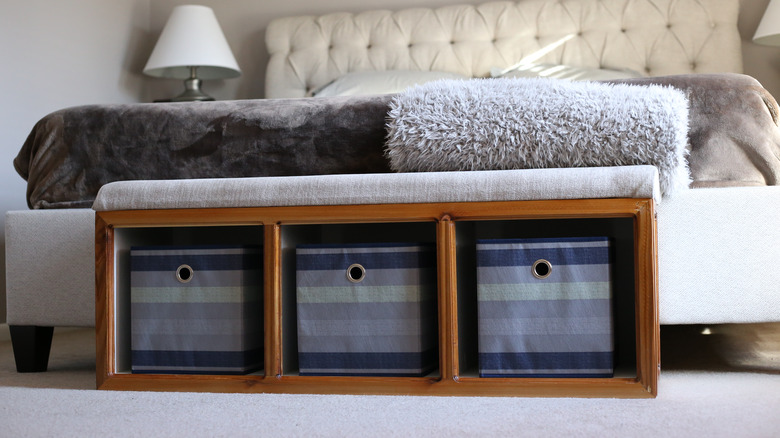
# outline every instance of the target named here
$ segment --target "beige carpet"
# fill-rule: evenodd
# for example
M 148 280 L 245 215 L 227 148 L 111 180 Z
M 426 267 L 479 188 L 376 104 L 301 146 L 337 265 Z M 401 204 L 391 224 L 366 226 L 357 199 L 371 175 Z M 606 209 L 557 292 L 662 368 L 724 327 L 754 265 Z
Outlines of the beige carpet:
M 57 329 L 48 373 L 15 374 L 8 333 L 0 333 L 0 436 L 18 437 L 31 436 L 136 436 L 140 437 L 175 436 L 426 436 L 499 436 L 670 437 L 780 437 L 780 323 L 705 327 L 697 326 L 662 327 L 662 371 L 657 400 L 484 398 L 478 397 L 419 397 L 152 393 L 95 391 L 94 331 L 89 329 Z

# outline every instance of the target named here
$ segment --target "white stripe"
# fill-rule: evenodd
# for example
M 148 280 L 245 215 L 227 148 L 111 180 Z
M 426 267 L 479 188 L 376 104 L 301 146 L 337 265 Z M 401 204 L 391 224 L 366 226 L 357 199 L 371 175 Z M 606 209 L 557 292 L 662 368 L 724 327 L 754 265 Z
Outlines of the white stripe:
M 413 303 L 431 300 L 435 298 L 436 289 L 432 287 L 412 286 L 385 286 L 347 287 L 296 287 L 296 298 L 298 303 L 373 303 L 396 302 L 408 302 Z
M 131 287 L 131 303 L 171 303 L 192 304 L 197 303 L 206 304 L 211 303 L 240 304 L 248 302 L 257 302 L 262 300 L 262 291 L 259 287 L 244 287 L 238 286 L 236 287 Z
M 478 302 L 485 301 L 543 301 L 609 299 L 611 298 L 611 282 L 592 282 L 590 283 L 544 283 L 540 284 L 526 283 L 500 284 L 478 284 L 477 292 Z

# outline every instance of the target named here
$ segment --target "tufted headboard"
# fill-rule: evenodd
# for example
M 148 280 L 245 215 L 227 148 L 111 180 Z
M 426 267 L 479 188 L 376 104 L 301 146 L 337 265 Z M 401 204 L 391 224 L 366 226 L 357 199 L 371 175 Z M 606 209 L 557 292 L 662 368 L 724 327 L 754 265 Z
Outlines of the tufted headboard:
M 685 73 L 742 72 L 741 43 L 737 27 L 739 0 L 521 0 L 513 2 L 493 2 L 476 5 L 455 5 L 432 9 L 418 8 L 395 11 L 381 10 L 362 12 L 280 18 L 270 23 L 266 33 L 266 42 L 270 57 L 267 69 L 265 94 L 267 98 L 300 97 L 346 73 L 369 70 L 431 70 L 448 71 L 472 77 L 485 77 L 493 67 L 505 68 L 554 46 L 537 61 L 583 67 L 629 69 L 653 76 Z

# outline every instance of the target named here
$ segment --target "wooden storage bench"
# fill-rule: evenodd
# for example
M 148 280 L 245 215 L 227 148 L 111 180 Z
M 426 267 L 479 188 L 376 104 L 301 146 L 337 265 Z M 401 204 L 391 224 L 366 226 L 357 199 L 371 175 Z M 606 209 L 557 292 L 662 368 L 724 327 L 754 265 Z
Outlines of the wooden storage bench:
M 656 242 L 654 204 L 658 197 L 656 169 L 648 166 L 621 168 L 414 174 L 356 175 L 209 180 L 120 182 L 106 185 L 96 199 L 97 381 L 98 389 L 290 393 L 618 397 L 655 397 L 659 370 L 659 334 L 657 301 Z M 614 371 L 613 377 L 479 377 L 476 240 L 607 236 L 613 250 L 611 320 L 613 325 Z M 417 242 L 434 245 L 436 252 L 436 320 L 438 348 L 436 369 L 423 377 L 342 376 L 300 375 L 298 365 L 295 249 L 298 245 L 392 243 Z M 263 249 L 263 302 L 254 317 L 263 320 L 264 370 L 246 375 L 188 374 L 132 374 L 130 363 L 130 288 L 129 249 L 133 246 L 166 245 L 260 245 Z

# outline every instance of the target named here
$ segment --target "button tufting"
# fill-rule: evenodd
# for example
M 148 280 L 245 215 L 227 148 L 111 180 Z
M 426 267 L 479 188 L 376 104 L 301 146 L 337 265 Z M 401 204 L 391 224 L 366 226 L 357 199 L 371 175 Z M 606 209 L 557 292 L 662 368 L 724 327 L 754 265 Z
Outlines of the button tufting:
M 509 31 L 520 18 L 516 10 L 526 14 L 525 1 L 507 2 L 508 15 L 502 17 L 506 19 L 484 25 L 479 17 L 463 17 L 464 22 L 479 24 L 478 30 L 464 28 L 459 22 L 451 23 L 447 21 L 433 25 L 421 35 L 414 27 L 418 21 L 416 17 L 403 15 L 398 17 L 391 14 L 381 20 L 399 19 L 398 26 L 386 26 L 371 21 L 364 23 L 362 14 L 352 35 L 347 36 L 335 33 L 331 27 L 337 25 L 338 21 L 313 24 L 324 26 L 315 40 L 317 45 L 325 42 L 324 58 L 329 56 L 340 64 L 356 57 L 362 62 L 394 63 L 399 55 L 395 51 L 407 46 L 404 57 L 408 58 L 418 44 L 410 41 L 403 43 L 403 38 L 413 38 L 421 42 L 418 49 L 414 50 L 415 62 L 430 64 L 435 53 L 441 56 L 435 61 L 443 65 L 461 68 L 460 63 L 477 70 L 477 74 L 485 74 L 483 64 L 492 65 L 494 57 L 513 56 L 518 44 L 525 44 L 523 52 L 533 47 L 539 48 L 556 43 L 561 37 L 556 37 L 562 29 L 548 27 L 548 21 L 534 23 L 534 14 L 523 15 L 522 22 L 523 32 L 519 36 Z M 613 16 L 599 16 L 597 25 L 591 24 L 590 17 L 581 17 L 576 13 L 571 16 L 567 14 L 560 18 L 568 30 L 564 34 L 573 36 L 575 42 L 596 44 L 593 48 L 596 56 L 590 55 L 595 67 L 602 52 L 608 48 L 632 53 L 633 57 L 658 64 L 660 68 L 641 66 L 641 60 L 633 68 L 645 75 L 676 71 L 701 73 L 716 69 L 732 70 L 730 53 L 721 56 L 713 55 L 712 40 L 720 41 L 721 32 L 732 31 L 725 17 L 714 7 L 710 18 L 698 19 L 699 31 L 691 29 L 688 18 L 676 8 L 663 8 L 663 13 L 637 17 L 634 10 L 626 15 L 617 13 Z M 546 3 L 571 6 L 577 0 L 537 0 Z M 291 39 L 285 44 L 297 49 L 298 45 L 313 44 Z M 375 49 L 370 39 L 380 38 L 383 42 Z M 704 64 L 700 67 L 690 56 L 702 57 Z M 617 0 L 622 3 L 633 4 L 636 0 Z M 701 2 L 706 10 L 710 9 L 708 2 Z M 615 39 L 615 30 L 623 36 Z M 637 32 L 637 25 L 646 30 Z M 398 65 L 406 65 L 410 62 L 405 60 Z M 552 53 L 559 54 L 563 46 Z M 600 3 L 606 0 L 587 0 Z M 446 49 L 441 45 L 450 45 L 450 50 Z M 653 41 L 662 38 L 662 44 Z M 357 29 L 370 29 L 368 33 Z M 468 13 L 474 13 L 470 7 Z M 478 68 L 470 64 L 479 64 Z M 727 45 L 730 51 L 733 46 Z M 683 0 L 695 2 L 699 0 Z M 386 55 L 391 61 L 385 60 Z M 597 35 L 596 40 L 590 41 Z

